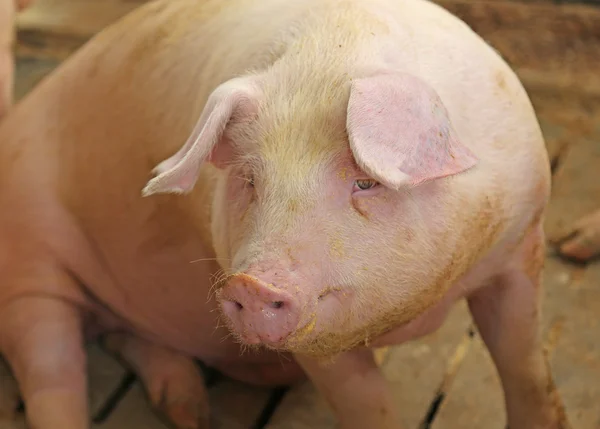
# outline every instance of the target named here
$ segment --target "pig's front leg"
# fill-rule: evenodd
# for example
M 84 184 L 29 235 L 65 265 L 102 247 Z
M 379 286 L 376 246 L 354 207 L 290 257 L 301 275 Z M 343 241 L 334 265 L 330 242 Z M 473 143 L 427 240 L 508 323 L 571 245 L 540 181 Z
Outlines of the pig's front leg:
M 343 354 L 335 358 L 334 362 L 322 362 L 302 356 L 296 355 L 295 357 L 317 388 L 324 396 L 338 420 L 340 429 L 362 429 L 366 428 L 389 429 L 401 429 L 400 419 L 397 415 L 391 392 L 387 383 L 376 364 L 372 350 L 361 348 Z
M 0 310 L 0 349 L 10 366 L 18 382 L 25 404 L 27 421 L 31 429 L 84 429 L 89 426 L 88 419 L 86 359 L 81 324 L 81 314 L 77 307 L 63 300 L 40 295 L 32 295 L 14 299 Z
M 479 290 L 469 298 L 469 307 L 483 339 L 489 350 L 502 382 L 507 410 L 508 425 L 509 429 L 565 429 L 569 427 L 558 392 L 555 387 L 540 335 L 540 319 L 541 273 L 544 255 L 544 241 L 541 226 L 537 226 L 525 239 L 513 263 L 489 285 Z
M 209 429 L 209 419 L 208 398 L 203 379 L 198 367 L 192 359 L 132 335 L 124 333 L 107 334 L 103 345 L 110 351 L 114 353 L 135 371 L 143 382 L 150 400 L 159 412 L 164 416 L 178 429 Z

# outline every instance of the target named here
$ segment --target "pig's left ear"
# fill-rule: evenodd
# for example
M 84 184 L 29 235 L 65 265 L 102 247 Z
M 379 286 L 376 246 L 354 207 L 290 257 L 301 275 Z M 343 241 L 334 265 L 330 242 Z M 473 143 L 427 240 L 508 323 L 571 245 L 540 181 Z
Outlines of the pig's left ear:
M 156 166 L 151 172 L 156 176 L 147 183 L 142 192 L 144 197 L 154 194 L 165 193 L 183 194 L 192 190 L 198 178 L 202 164 L 206 161 L 219 157 L 219 145 L 229 121 L 235 116 L 239 118 L 254 114 L 257 110 L 257 98 L 258 90 L 252 77 L 245 77 L 230 80 L 220 85 L 209 96 L 201 115 L 188 139 L 179 151 Z
M 348 104 L 347 127 L 350 146 L 357 163 L 367 174 L 384 185 L 394 189 L 399 189 L 407 185 L 415 185 L 464 172 L 478 163 L 478 158 L 460 142 L 453 128 L 446 109 L 436 92 L 424 82 L 411 75 L 398 73 L 382 74 L 353 80 Z

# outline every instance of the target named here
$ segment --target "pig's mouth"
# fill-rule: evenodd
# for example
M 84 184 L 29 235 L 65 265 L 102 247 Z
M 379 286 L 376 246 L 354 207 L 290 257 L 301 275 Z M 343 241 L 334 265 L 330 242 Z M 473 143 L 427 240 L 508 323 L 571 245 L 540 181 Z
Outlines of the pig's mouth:
M 246 346 L 264 347 L 275 351 L 306 355 L 316 358 L 329 358 L 358 346 L 369 344 L 394 327 L 406 324 L 424 311 L 423 303 L 418 296 L 407 296 L 399 303 L 382 303 L 374 309 L 371 301 L 362 299 L 354 292 L 360 288 L 349 286 L 326 287 L 317 293 L 308 294 L 306 284 L 295 284 L 288 280 L 285 288 L 280 288 L 245 273 L 238 275 L 216 294 L 227 326 L 238 342 Z

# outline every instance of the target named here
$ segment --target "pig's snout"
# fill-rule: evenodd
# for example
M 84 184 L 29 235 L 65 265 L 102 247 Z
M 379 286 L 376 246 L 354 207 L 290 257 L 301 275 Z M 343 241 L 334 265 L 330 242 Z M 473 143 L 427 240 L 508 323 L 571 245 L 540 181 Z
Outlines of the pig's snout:
M 267 345 L 276 346 L 284 341 L 297 327 L 300 315 L 298 302 L 287 292 L 276 288 L 256 278 L 242 274 L 233 277 L 220 292 L 219 297 L 224 315 L 229 319 L 231 327 L 248 344 L 258 344 L 262 343 Z

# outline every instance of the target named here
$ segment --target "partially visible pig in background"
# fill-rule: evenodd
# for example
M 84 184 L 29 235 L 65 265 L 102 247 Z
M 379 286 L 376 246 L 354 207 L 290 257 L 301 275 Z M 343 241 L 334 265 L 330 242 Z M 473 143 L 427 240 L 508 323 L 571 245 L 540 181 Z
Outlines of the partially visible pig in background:
M 564 429 L 568 427 L 539 336 L 544 236 L 541 226 L 549 193 L 549 162 L 536 117 L 525 91 L 505 62 L 462 22 L 435 4 L 422 0 L 160 0 L 146 4 L 101 33 L 29 93 L 0 127 L 0 350 L 10 364 L 25 401 L 28 421 L 35 429 L 83 429 L 89 425 L 84 340 L 102 337 L 106 347 L 132 366 L 146 386 L 151 401 L 179 428 L 208 428 L 206 392 L 193 358 L 246 382 L 268 385 L 293 383 L 306 373 L 329 401 L 343 429 L 400 429 L 402 412 L 374 361 L 370 346 L 397 344 L 437 330 L 454 302 L 465 297 L 501 376 L 510 429 Z M 5 405 L 15 399 L 4 391 Z M 256 351 L 239 355 L 250 344 Z M 240 344 L 225 338 L 231 331 Z
M 16 13 L 28 7 L 34 0 L 0 0 L 0 119 L 5 115 L 12 104 L 13 98 L 14 70 L 13 48 L 15 32 L 14 27 L 14 21 Z
M 600 256 L 600 209 L 583 217 L 572 225 L 567 234 L 555 240 L 560 254 L 571 259 L 582 262 L 587 262 Z

